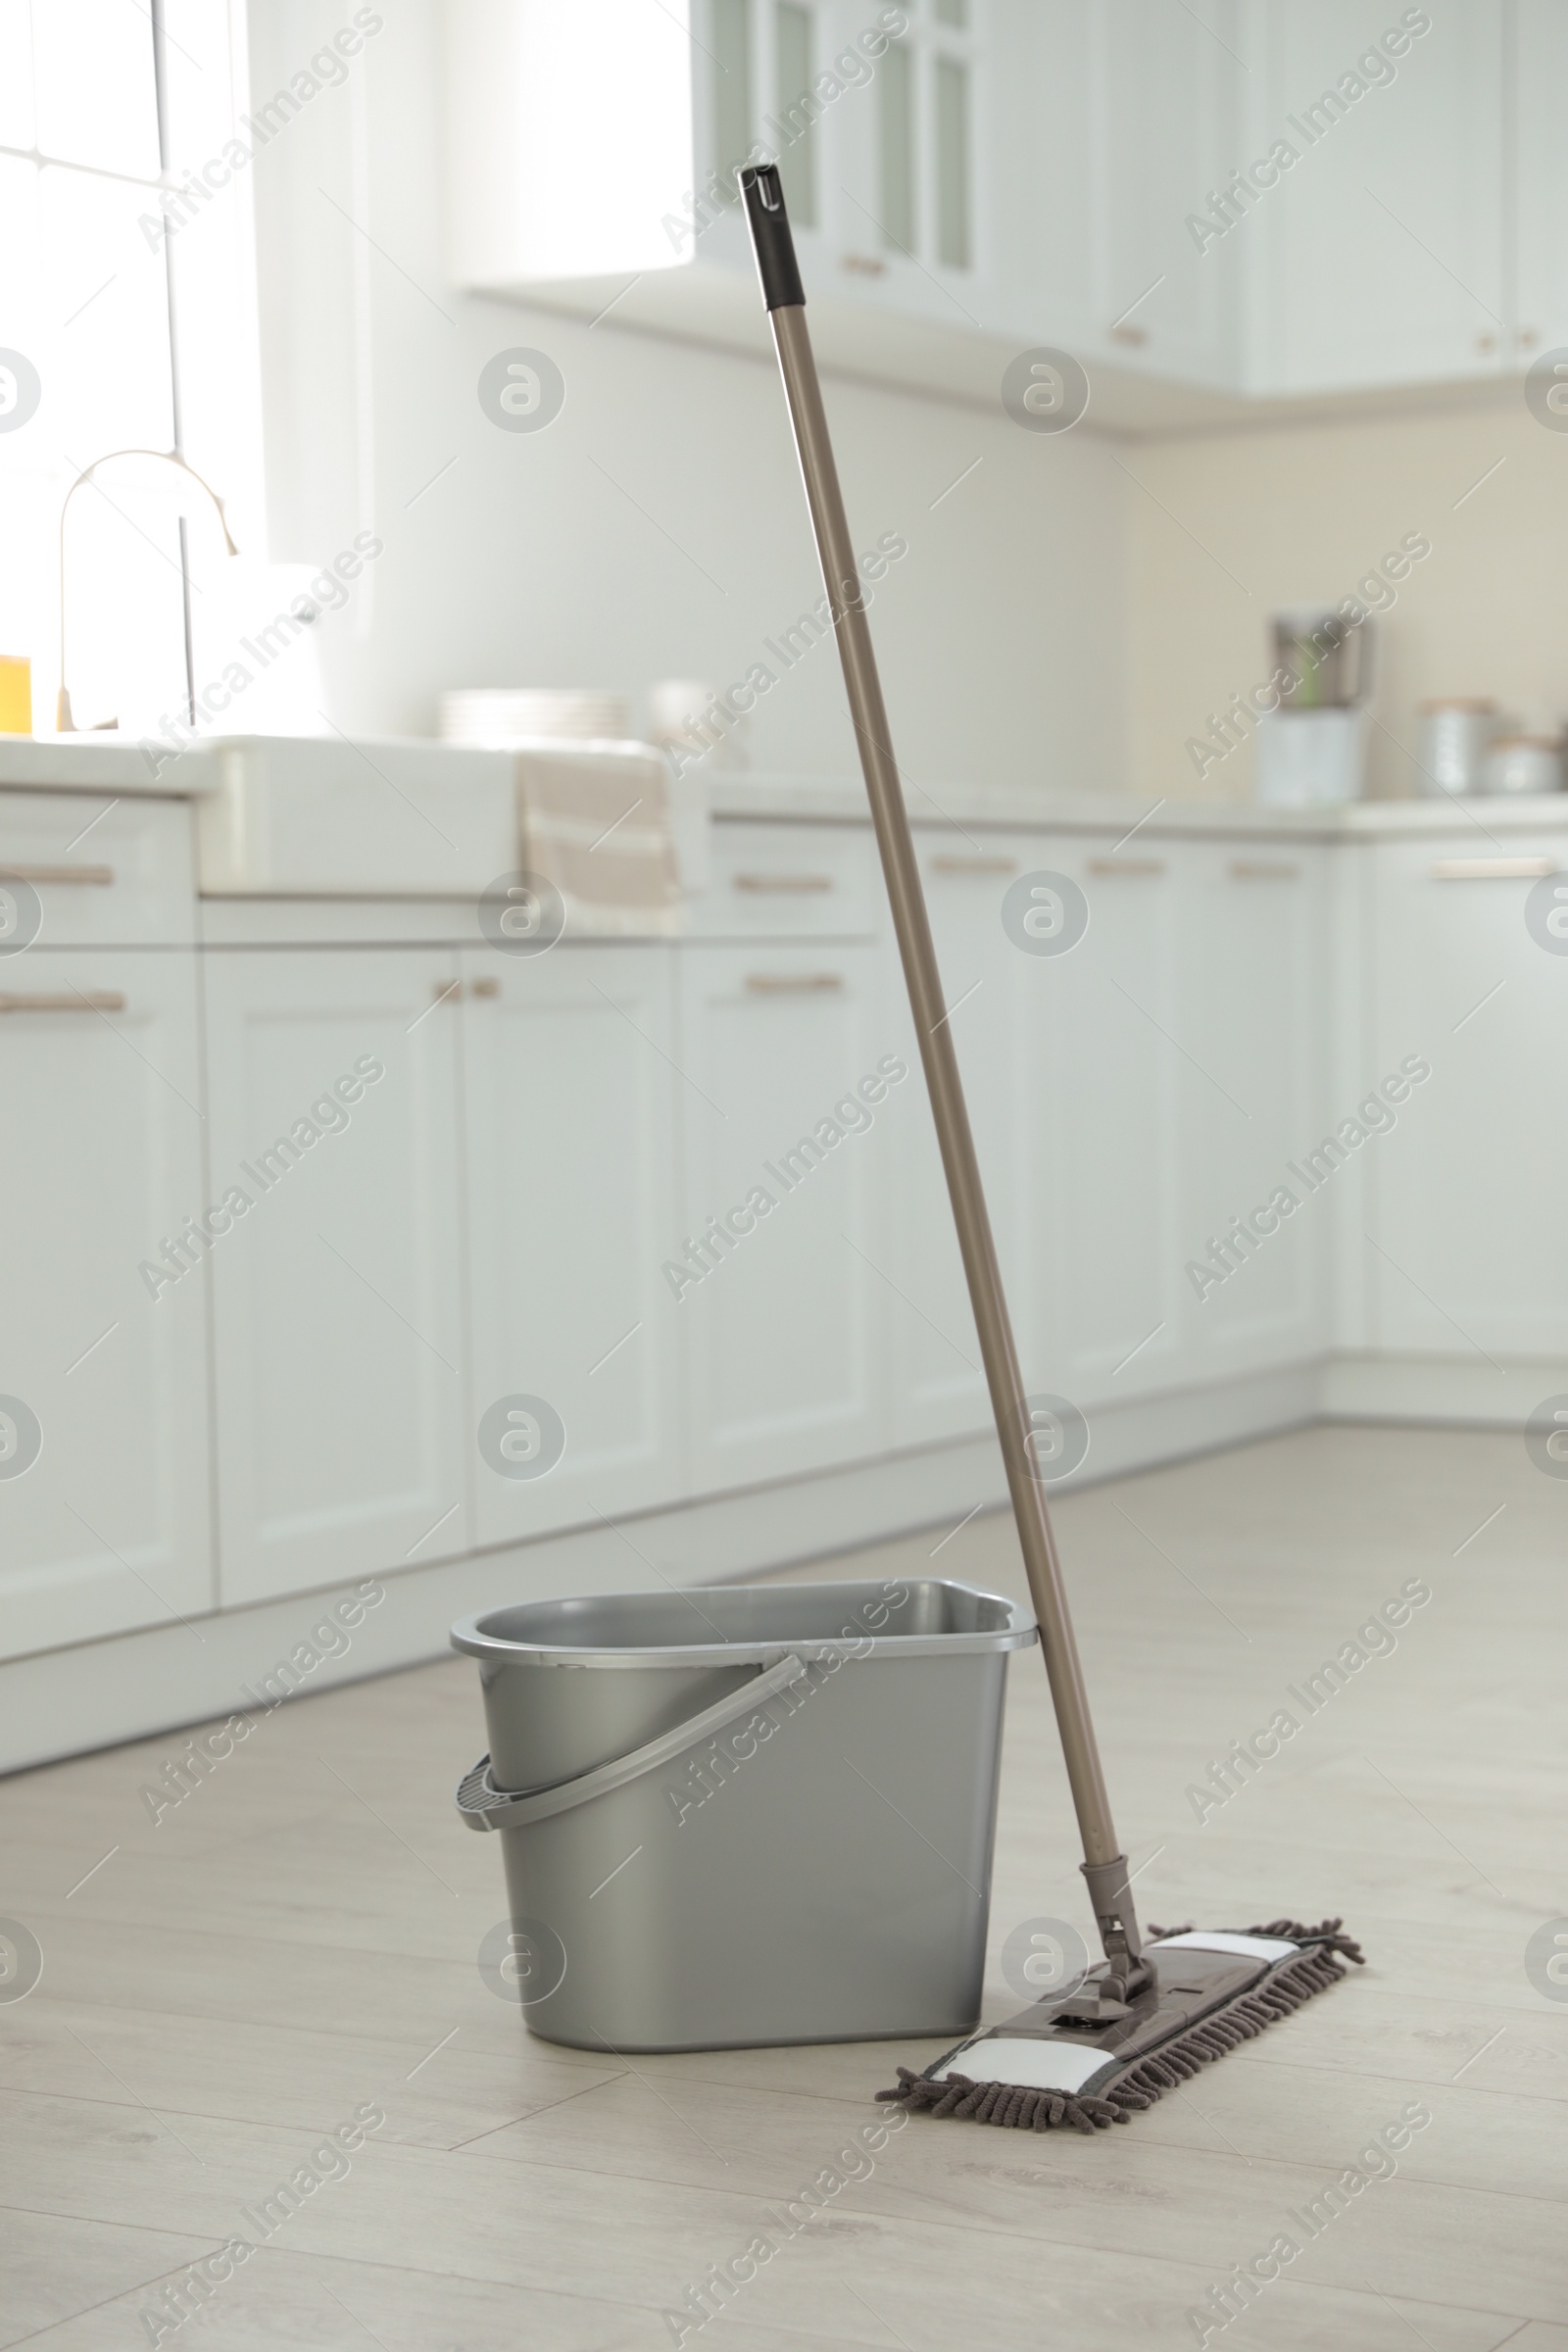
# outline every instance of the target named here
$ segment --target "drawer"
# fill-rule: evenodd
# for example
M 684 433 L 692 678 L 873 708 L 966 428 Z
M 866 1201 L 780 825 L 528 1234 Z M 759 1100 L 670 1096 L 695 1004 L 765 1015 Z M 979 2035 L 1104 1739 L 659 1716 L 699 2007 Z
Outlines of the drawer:
M 816 937 L 874 937 L 881 928 L 881 874 L 869 827 L 840 827 L 716 819 L 711 827 L 711 877 L 709 887 L 689 904 L 688 936 L 710 940 Z
M 6 947 L 29 931 L 41 947 L 116 947 L 189 945 L 195 937 L 195 900 L 188 805 L 182 801 L 2 790 L 0 805 L 0 967 Z

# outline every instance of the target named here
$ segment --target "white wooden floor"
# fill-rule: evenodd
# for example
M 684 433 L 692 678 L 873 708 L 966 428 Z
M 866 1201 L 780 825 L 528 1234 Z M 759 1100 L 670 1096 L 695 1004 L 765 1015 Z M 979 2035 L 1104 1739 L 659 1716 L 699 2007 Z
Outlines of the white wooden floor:
M 1326 1428 L 1084 1493 L 1058 1513 L 1114 1797 L 1148 1918 L 1225 1925 L 1342 1911 L 1368 1947 L 1369 1967 L 1125 2129 L 1085 2140 L 916 2120 L 691 2343 L 773 2352 L 813 2344 L 1112 2352 L 1198 2342 L 1188 2311 L 1271 2240 L 1411 2100 L 1433 2121 L 1222 2336 L 1227 2352 L 1490 2352 L 1568 2349 L 1564 2151 L 1568 2013 L 1527 1981 L 1526 1941 L 1568 1904 L 1562 1866 L 1566 1487 L 1540 1476 L 1513 1436 Z M 889 2044 L 604 2063 L 531 2040 L 476 1971 L 476 1945 L 505 1910 L 498 1849 L 456 1823 L 451 1788 L 484 1744 L 475 1669 L 458 1660 L 289 1705 L 155 1830 L 137 1796 L 179 1743 L 161 1740 L 22 1776 L 0 1787 L 0 1910 L 35 1934 L 46 1959 L 38 1988 L 0 2010 L 0 2342 L 84 2352 L 152 2342 L 163 2284 L 215 2248 L 360 2105 L 380 2105 L 387 2122 L 180 2329 L 163 2324 L 163 2344 L 399 2352 L 651 2352 L 674 2338 L 662 2316 L 836 2157 L 898 2061 L 933 2052 Z M 1026 1916 L 1068 1912 L 1088 1924 L 1043 1674 L 1035 1652 L 1013 1664 L 992 1944 Z M 1412 1576 L 1433 1599 L 1243 1794 L 1200 1826 L 1183 1791 Z M 976 1519 L 937 1553 L 936 1570 L 1022 1592 L 1009 1523 Z M 941 1531 L 808 1573 L 923 1572 Z M 1018 2006 L 996 1979 L 987 2015 Z

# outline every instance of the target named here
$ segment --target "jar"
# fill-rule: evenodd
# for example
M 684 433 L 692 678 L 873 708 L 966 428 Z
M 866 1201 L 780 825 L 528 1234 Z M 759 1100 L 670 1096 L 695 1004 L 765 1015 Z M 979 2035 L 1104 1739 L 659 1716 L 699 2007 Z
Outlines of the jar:
M 1488 747 L 1496 733 L 1498 722 L 1495 703 L 1486 699 L 1458 698 L 1430 701 L 1420 706 L 1421 726 L 1416 790 L 1423 797 L 1475 794 L 1484 790 L 1483 769 Z
M 1562 747 L 1558 740 L 1536 736 L 1515 735 L 1495 738 L 1489 747 L 1484 763 L 1482 788 L 1488 795 L 1531 796 L 1554 793 L 1563 789 Z

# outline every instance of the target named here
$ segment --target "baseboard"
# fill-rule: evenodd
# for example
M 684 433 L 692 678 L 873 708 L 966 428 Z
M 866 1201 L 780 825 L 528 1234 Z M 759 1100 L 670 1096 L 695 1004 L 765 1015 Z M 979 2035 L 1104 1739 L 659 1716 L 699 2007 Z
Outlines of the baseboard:
M 517 1599 L 674 1583 L 710 1584 L 748 1578 L 926 1528 L 956 1524 L 971 1511 L 1004 1504 L 1005 1488 L 996 1438 L 986 1434 L 624 1519 L 622 1535 L 603 1522 L 489 1551 L 386 1574 L 377 1601 L 351 1633 L 335 1627 L 318 1646 L 337 1650 L 302 1676 L 299 1696 L 448 1655 L 447 1630 L 458 1616 Z M 304 1643 L 343 1594 L 336 1590 L 249 1605 L 176 1625 L 153 1627 L 0 1664 L 0 1773 L 256 1709 L 263 1681 Z M 1320 1412 L 1320 1366 L 1314 1364 L 1094 1409 L 1090 1452 L 1070 1485 L 1085 1485 L 1309 1422 Z
M 1522 1430 L 1532 1411 L 1547 1397 L 1568 1394 L 1568 1362 L 1543 1358 L 1348 1354 L 1330 1357 L 1322 1369 L 1320 1412 L 1328 1419 L 1469 1425 Z

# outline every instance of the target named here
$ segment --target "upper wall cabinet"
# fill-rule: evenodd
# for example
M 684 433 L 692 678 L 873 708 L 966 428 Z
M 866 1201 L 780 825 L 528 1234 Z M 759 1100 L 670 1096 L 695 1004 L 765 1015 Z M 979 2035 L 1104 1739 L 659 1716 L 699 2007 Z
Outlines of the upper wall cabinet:
M 1234 243 L 1193 235 L 1187 217 L 1204 213 L 1235 164 L 1235 131 L 1243 65 L 1234 0 L 1206 0 L 1202 16 L 1160 0 L 1098 0 L 1087 12 L 1085 74 L 1091 127 L 1093 203 L 1089 210 L 1090 305 L 1085 337 L 1088 355 L 1164 376 L 1240 390 L 1240 253 Z
M 1304 397 L 1496 375 L 1568 336 L 1568 208 L 1559 199 L 1558 95 L 1568 83 L 1568 11 L 1559 0 L 1469 0 L 1446 11 L 1380 0 L 610 0 L 591 13 L 547 0 L 453 0 L 447 23 L 452 269 L 460 285 L 762 351 L 768 340 L 733 179 L 747 156 L 776 158 L 785 182 L 818 355 L 827 366 L 994 402 L 1009 361 L 1038 347 L 1067 348 L 1088 368 L 1098 421 L 1151 429 L 1238 416 L 1251 397 Z M 614 167 L 584 175 L 580 158 L 610 151 Z
M 735 172 L 750 155 L 776 155 L 805 273 L 812 296 L 831 301 L 845 293 L 932 317 L 953 327 L 973 323 L 972 291 L 990 258 L 976 167 L 984 63 L 974 16 L 985 0 L 919 0 L 879 9 L 833 0 L 705 0 L 709 39 L 694 55 L 697 143 L 694 254 L 700 265 L 751 268 L 745 229 L 733 193 Z
M 1563 140 L 1563 104 L 1568 85 L 1568 11 L 1559 0 L 1513 0 L 1505 24 L 1505 82 L 1512 96 L 1512 130 L 1516 148 L 1508 194 L 1507 241 L 1513 258 L 1512 320 L 1516 366 L 1527 367 L 1539 351 L 1568 346 L 1568 178 Z
M 1252 240 L 1255 390 L 1294 393 L 1495 374 L 1509 348 L 1504 268 L 1503 0 L 1467 0 L 1461 9 L 1393 11 L 1386 0 L 1313 0 L 1313 6 L 1271 6 L 1250 99 L 1247 183 L 1233 197 L 1234 225 L 1215 208 L 1227 243 Z M 1275 185 L 1257 185 L 1267 174 L 1252 158 L 1280 166 Z
M 448 224 L 456 275 L 461 283 L 502 291 L 529 281 L 665 268 L 680 258 L 662 231 L 661 216 L 680 207 L 690 182 L 691 67 L 682 11 L 626 0 L 602 0 L 594 8 L 562 6 L 559 0 L 453 0 L 441 13 L 446 46 Z

